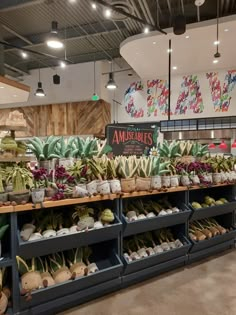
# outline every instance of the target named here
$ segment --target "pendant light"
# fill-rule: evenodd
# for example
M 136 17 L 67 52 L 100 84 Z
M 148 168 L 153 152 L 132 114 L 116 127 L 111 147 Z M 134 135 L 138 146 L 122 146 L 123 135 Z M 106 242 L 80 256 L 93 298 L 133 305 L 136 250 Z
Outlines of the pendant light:
M 228 147 L 224 140 L 223 139 L 219 146 L 219 148 L 224 150 L 228 148 Z
M 64 47 L 64 46 L 63 42 L 59 39 L 58 34 L 58 22 L 56 21 L 52 21 L 51 28 L 51 33 L 47 41 L 47 46 L 54 49 L 60 49 Z
M 214 143 L 210 143 L 208 146 L 208 149 L 215 149 L 216 147 Z
M 35 96 L 42 97 L 46 96 L 46 95 L 42 87 L 42 82 L 40 80 L 40 67 L 39 69 L 39 77 L 38 86 L 35 93 Z
M 184 14 L 183 8 L 182 7 L 182 12 L 175 16 L 174 19 L 173 27 L 173 31 L 175 35 L 181 35 L 185 33 L 186 31 L 186 20 Z M 181 7 L 181 1 L 179 0 L 179 11 L 181 11 L 180 5 Z
M 217 34 L 216 38 L 217 36 L 216 41 L 216 53 L 214 54 L 214 58 L 220 58 L 221 56 L 221 54 L 219 52 L 219 8 L 220 10 L 219 6 L 220 8 L 219 0 L 217 0 Z
M 236 140 L 235 138 L 234 142 L 233 142 L 231 147 L 234 148 L 236 148 Z
M 96 93 L 96 71 L 95 73 L 96 69 L 95 65 L 96 66 L 95 61 L 94 60 L 94 92 L 91 99 L 94 101 L 98 101 L 99 99 L 99 97 Z
M 113 70 L 113 62 L 111 62 L 111 72 L 109 74 L 109 79 L 107 85 L 105 87 L 108 89 L 113 90 L 117 88 L 117 86 L 114 80 L 114 73 L 112 72 Z

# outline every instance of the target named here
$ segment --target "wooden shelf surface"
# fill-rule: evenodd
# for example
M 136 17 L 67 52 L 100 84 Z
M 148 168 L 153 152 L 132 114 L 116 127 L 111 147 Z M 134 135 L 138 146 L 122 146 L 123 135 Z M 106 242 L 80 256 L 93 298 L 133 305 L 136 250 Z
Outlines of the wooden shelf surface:
M 16 157 L 8 158 L 0 157 L 0 163 L 3 162 L 5 162 L 6 164 L 6 162 L 10 163 L 11 162 L 29 162 L 36 159 L 33 159 L 35 158 L 23 156 L 21 157 Z
M 222 187 L 235 185 L 235 183 L 222 183 L 224 184 L 220 184 L 208 186 L 193 186 L 189 187 L 189 190 L 196 190 L 210 188 Z
M 14 207 L 12 206 L 4 206 L 0 207 L 0 214 L 5 213 L 10 213 L 14 212 Z
M 165 193 L 180 192 L 187 191 L 188 189 L 189 188 L 185 187 L 179 186 L 181 187 L 173 188 L 168 188 L 165 190 L 154 190 L 150 192 L 145 191 L 141 191 L 137 192 L 136 191 L 131 193 L 125 193 L 120 197 L 123 198 L 129 198 L 136 197 L 147 196 L 161 194 Z

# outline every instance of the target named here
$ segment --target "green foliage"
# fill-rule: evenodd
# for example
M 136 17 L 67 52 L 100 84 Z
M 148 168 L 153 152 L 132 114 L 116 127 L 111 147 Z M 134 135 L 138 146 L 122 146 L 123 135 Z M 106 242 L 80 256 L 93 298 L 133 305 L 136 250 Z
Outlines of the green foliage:
M 60 158 L 60 154 L 56 154 L 56 148 L 57 144 L 60 140 L 60 137 L 50 136 L 44 141 L 37 137 L 35 137 L 32 139 L 30 139 L 28 145 L 27 144 L 28 149 L 32 151 L 35 155 L 38 161 L 41 161 L 50 160 L 54 158 Z

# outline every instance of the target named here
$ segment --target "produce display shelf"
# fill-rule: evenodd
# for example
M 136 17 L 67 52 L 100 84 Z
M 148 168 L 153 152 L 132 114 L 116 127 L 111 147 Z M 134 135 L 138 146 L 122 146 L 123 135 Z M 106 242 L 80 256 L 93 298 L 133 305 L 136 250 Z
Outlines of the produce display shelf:
M 89 197 L 78 198 L 66 199 L 54 201 L 47 201 L 43 202 L 44 209 L 45 208 L 49 208 L 62 206 L 66 206 L 85 203 L 96 202 L 106 200 L 113 200 L 120 197 L 119 196 L 119 195 L 114 194 L 110 194 L 108 195 L 100 195 Z M 42 209 L 40 204 L 36 204 L 35 208 L 34 208 L 32 203 L 26 203 L 28 204 L 14 206 L 14 212 L 31 211 L 31 210 Z
M 34 307 L 31 307 L 27 309 L 17 312 L 17 315 L 54 315 L 65 310 L 74 306 L 77 306 L 81 304 L 89 301 L 104 295 L 118 290 L 121 286 L 121 277 L 108 281 L 102 283 L 83 290 L 78 290 L 75 292 L 68 295 L 64 294 L 62 297 L 51 300 Z
M 170 261 L 178 257 L 187 255 L 188 251 L 191 246 L 191 244 L 188 239 L 183 236 L 179 238 L 183 241 L 184 241 L 184 245 L 182 247 L 174 249 L 161 253 L 146 257 L 147 258 L 142 258 L 139 260 L 137 260 L 129 262 L 124 258 L 123 257 L 124 268 L 123 275 L 131 274 L 149 267 Z
M 221 205 L 217 205 L 208 207 L 204 207 L 199 209 L 194 209 L 189 203 L 189 207 L 192 211 L 192 214 L 190 218 L 190 221 L 199 220 L 205 218 L 212 217 L 216 216 L 221 215 L 232 212 L 232 211 L 236 210 L 236 201 L 232 201 Z
M 10 213 L 14 212 L 14 207 L 12 206 L 4 206 L 0 207 L 0 214 L 5 213 Z
M 173 188 L 168 188 L 164 190 L 154 190 L 150 192 L 144 191 L 128 193 L 123 193 L 121 196 L 122 199 L 135 197 L 148 196 L 160 194 L 170 193 L 175 192 L 180 192 L 187 191 L 188 189 L 188 188 L 184 186 L 179 186 L 181 187 Z
M 13 261 L 9 257 L 5 257 L 2 259 L 0 259 L 0 268 L 7 267 L 13 266 L 12 265 Z
M 236 236 L 236 229 L 222 235 L 218 235 L 209 239 L 196 242 L 196 241 L 191 240 L 191 241 L 193 245 L 190 249 L 190 253 L 194 253 L 202 250 L 211 248 L 217 245 L 218 244 L 223 243 L 230 240 L 234 240 Z
M 56 304 L 56 299 L 68 295 L 78 292 L 78 293 L 86 289 L 93 290 L 96 288 L 96 285 L 110 281 L 114 279 L 119 279 L 123 266 L 123 265 L 118 255 L 114 254 L 107 259 L 103 259 L 99 261 L 95 261 L 99 269 L 96 273 L 81 277 L 74 280 L 70 280 L 61 284 L 57 284 L 53 286 L 35 291 L 32 292 L 32 298 L 30 301 L 26 301 L 25 297 L 21 295 L 20 302 L 20 306 L 21 310 L 47 302 L 52 301 Z
M 111 240 L 118 238 L 119 234 L 122 229 L 122 224 L 118 217 L 115 214 L 115 219 L 114 223 L 108 226 L 104 226 L 103 228 L 89 230 L 70 234 L 66 235 L 40 239 L 41 240 L 29 241 L 22 241 L 18 230 L 18 237 L 19 249 L 18 251 L 19 255 L 27 259 L 33 257 L 38 256 L 42 256 L 61 251 L 67 250 L 73 248 L 77 248 L 78 246 L 82 246 L 100 243 L 104 241 Z
M 150 278 L 157 276 L 161 274 L 185 265 L 188 259 L 187 255 L 185 255 L 180 257 L 158 264 L 154 265 L 150 267 L 143 269 L 140 270 L 136 272 L 122 276 L 122 287 L 124 288 L 130 285 L 138 283 L 147 279 Z
M 190 264 L 194 262 L 218 253 L 220 253 L 227 250 L 235 247 L 234 240 L 235 239 L 232 239 L 219 244 L 209 247 L 209 248 L 198 251 L 191 253 L 189 253 L 188 258 L 188 264 Z
M 236 184 L 234 183 L 224 183 L 222 184 L 213 185 L 207 186 L 189 186 L 189 190 L 195 190 L 206 189 L 219 187 L 232 186 Z
M 147 218 L 131 222 L 127 221 L 126 217 L 122 214 L 123 228 L 123 235 L 124 237 L 145 232 L 150 231 L 161 228 L 177 225 L 182 223 L 186 223 L 189 218 L 190 214 L 191 216 L 191 212 L 188 208 L 178 213 L 174 213 L 162 216 L 158 216 L 151 218 Z

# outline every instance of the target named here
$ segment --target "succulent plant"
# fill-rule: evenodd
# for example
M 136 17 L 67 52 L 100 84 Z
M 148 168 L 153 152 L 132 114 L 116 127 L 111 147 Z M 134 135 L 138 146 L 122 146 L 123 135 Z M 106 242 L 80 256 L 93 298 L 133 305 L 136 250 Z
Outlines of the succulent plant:
M 170 164 L 170 161 L 161 162 L 161 158 L 159 157 L 153 157 L 152 160 L 152 167 L 151 174 L 152 176 L 159 175 L 161 176 L 162 175 L 166 174 L 170 172 L 169 168 L 168 168 Z
M 97 139 L 88 137 L 85 139 L 78 137 L 77 137 L 72 144 L 73 151 L 72 153 L 73 157 L 83 159 L 88 158 L 92 158 L 92 157 L 97 155 L 98 151 Z
M 119 164 L 117 171 L 121 178 L 133 178 L 137 173 L 137 172 L 139 165 L 139 160 L 135 157 L 137 156 L 131 156 L 127 157 L 123 156 L 117 159 Z
M 164 140 L 162 144 L 159 144 L 159 153 L 161 157 L 170 158 L 179 157 L 181 156 L 180 151 L 180 143 L 176 141 L 173 141 L 169 144 L 167 140 Z
M 72 144 L 73 143 L 75 139 L 74 137 L 70 137 L 67 142 L 65 141 L 64 137 L 60 137 L 59 141 L 56 142 L 55 149 L 55 154 L 56 154 L 62 158 L 68 158 L 72 156 L 73 149 Z
M 32 187 L 33 187 L 33 183 L 32 174 L 27 168 L 19 166 L 20 165 L 16 165 L 12 167 L 7 169 L 6 178 L 6 182 L 7 184 L 12 183 L 13 185 L 13 190 L 14 192 L 18 192 L 23 191 Z

